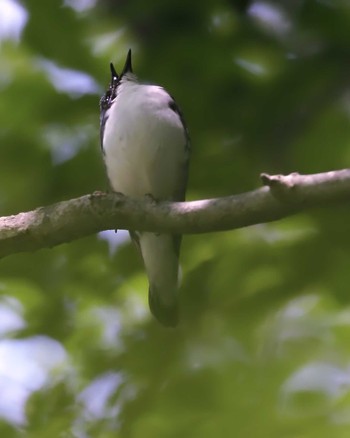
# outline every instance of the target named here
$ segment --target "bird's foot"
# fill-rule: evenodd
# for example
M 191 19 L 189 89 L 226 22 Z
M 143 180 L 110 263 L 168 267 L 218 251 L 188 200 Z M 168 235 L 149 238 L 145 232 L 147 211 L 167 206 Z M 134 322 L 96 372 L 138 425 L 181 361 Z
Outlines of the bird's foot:
M 112 191 L 112 193 L 118 196 L 125 198 L 127 196 L 121 192 L 117 191 Z
M 147 201 L 151 202 L 152 205 L 157 205 L 159 201 L 150 193 L 146 193 L 144 196 Z M 153 233 L 157 236 L 161 235 L 161 233 Z
M 112 191 L 113 194 L 118 196 L 121 200 L 127 196 L 122 193 L 123 192 L 116 191 Z M 115 231 L 115 235 L 116 233 L 117 235 L 118 229 L 113 230 Z
M 157 204 L 158 202 L 158 200 L 150 193 L 146 193 L 144 196 L 146 200 L 150 201 L 153 204 Z

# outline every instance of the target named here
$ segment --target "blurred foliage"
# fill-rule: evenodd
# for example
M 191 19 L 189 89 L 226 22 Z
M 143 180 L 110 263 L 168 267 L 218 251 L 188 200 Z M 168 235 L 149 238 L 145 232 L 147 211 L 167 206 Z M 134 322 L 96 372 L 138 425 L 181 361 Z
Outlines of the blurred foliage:
M 166 330 L 150 317 L 147 304 L 147 283 L 140 261 L 133 247 L 117 234 L 94 236 L 49 250 L 11 256 L 0 262 L 0 386 L 2 390 L 0 436 L 57 437 L 215 437 L 219 436 L 309 438 L 348 437 L 350 428 L 350 208 L 331 208 L 232 232 L 184 237 L 182 252 L 183 282 L 181 293 L 182 322 L 176 330 Z M 23 15 L 22 34 L 0 27 L 0 215 L 10 214 L 107 188 L 100 151 L 98 99 L 109 79 L 108 63 L 112 60 L 120 71 L 128 48 L 133 48 L 134 68 L 140 78 L 164 85 L 179 102 L 189 126 L 193 148 L 188 198 L 195 199 L 238 193 L 259 186 L 259 172 L 320 172 L 350 166 L 350 4 L 345 0 L 224 1 L 94 0 L 28 0 L 22 3 L 0 0 L 0 7 L 16 6 Z M 27 373 L 16 388 L 8 385 L 9 368 L 15 377 Z M 17 347 L 15 357 L 2 352 Z

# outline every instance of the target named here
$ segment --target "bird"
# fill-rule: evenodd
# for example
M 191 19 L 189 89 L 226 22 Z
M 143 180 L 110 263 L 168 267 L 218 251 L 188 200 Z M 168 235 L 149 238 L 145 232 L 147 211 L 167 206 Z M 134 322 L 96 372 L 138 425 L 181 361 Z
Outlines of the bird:
M 111 79 L 107 90 L 100 100 L 100 142 L 108 179 L 112 190 L 133 198 L 142 198 L 149 195 L 154 201 L 184 201 L 187 184 L 190 152 L 190 143 L 188 130 L 181 111 L 172 96 L 162 86 L 141 83 L 133 71 L 131 49 L 129 49 L 124 66 L 119 76 L 110 62 Z M 161 324 L 167 327 L 175 327 L 179 320 L 178 292 L 179 280 L 179 258 L 182 235 L 157 233 L 129 230 L 130 237 L 135 243 L 142 257 L 149 284 L 148 299 L 150 311 Z

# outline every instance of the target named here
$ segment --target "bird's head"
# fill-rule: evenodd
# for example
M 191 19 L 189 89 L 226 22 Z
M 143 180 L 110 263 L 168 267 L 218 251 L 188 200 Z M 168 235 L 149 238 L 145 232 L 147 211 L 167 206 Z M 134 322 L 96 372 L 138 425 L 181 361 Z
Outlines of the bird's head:
M 116 71 L 112 62 L 110 64 L 111 78 L 109 86 L 107 90 L 100 100 L 100 110 L 104 111 L 110 107 L 113 101 L 117 95 L 119 86 L 124 83 L 129 82 L 136 82 L 137 79 L 133 72 L 132 68 L 131 49 L 129 49 L 124 66 L 120 75 L 118 75 Z

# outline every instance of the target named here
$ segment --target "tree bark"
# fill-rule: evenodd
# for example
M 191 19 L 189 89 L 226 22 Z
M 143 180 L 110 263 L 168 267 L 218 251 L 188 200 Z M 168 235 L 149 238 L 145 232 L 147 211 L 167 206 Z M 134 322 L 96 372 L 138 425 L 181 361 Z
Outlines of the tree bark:
M 262 174 L 261 177 L 264 187 L 246 193 L 220 198 L 174 203 L 153 201 L 148 198 L 137 200 L 118 194 L 98 192 L 15 215 L 0 218 L 0 257 L 20 252 L 37 250 L 41 248 L 51 247 L 90 235 L 97 232 L 110 229 L 123 229 L 182 234 L 191 234 L 230 230 L 261 223 L 274 221 L 317 206 L 328 206 L 333 203 L 350 201 L 350 168 L 326 173 L 303 175 L 295 173 L 286 176 Z

